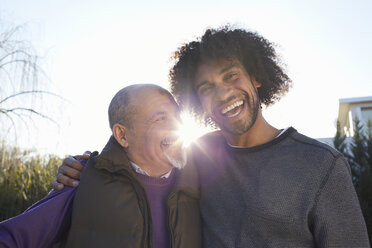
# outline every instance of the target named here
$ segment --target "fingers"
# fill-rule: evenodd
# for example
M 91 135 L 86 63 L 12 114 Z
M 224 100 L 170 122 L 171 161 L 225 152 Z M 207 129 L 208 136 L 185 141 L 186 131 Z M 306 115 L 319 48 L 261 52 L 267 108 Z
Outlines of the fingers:
M 58 169 L 58 174 L 60 174 L 64 176 L 69 177 L 72 179 L 80 179 L 81 171 L 77 169 L 70 167 L 66 165 L 61 165 Z M 60 182 L 62 181 L 57 180 Z
M 88 160 L 90 157 L 92 153 L 89 151 L 85 151 L 83 154 L 83 158 L 84 160 Z
M 82 154 L 84 155 L 77 155 L 72 158 L 75 158 L 77 160 L 88 160 L 90 158 L 91 154 L 91 153 L 90 151 L 86 151 Z
M 76 170 L 81 171 L 82 171 L 84 167 L 83 166 L 80 162 L 80 161 L 76 159 L 73 157 L 68 157 L 64 159 L 62 164 L 59 169 L 62 167 L 70 167 Z M 64 170 L 69 169 L 67 168 L 63 168 Z M 62 174 L 64 174 L 64 171 L 61 171 Z
M 78 186 L 79 185 L 79 181 L 71 178 L 60 173 L 58 173 L 57 176 L 57 183 L 55 184 L 59 183 L 67 186 L 74 187 Z
M 54 189 L 59 190 L 63 189 L 65 185 L 73 187 L 75 187 L 79 184 L 80 174 L 84 167 L 83 166 L 78 160 L 73 157 L 68 157 L 63 160 L 62 166 L 61 164 L 58 169 L 57 179 L 52 182 L 52 185 Z M 84 153 L 85 154 L 79 157 L 81 157 L 86 159 L 90 157 L 90 153 L 89 151 Z
M 59 184 L 57 180 L 53 180 L 55 181 L 52 181 L 52 185 L 53 189 L 58 190 L 62 190 L 64 187 L 64 185 L 60 183 Z

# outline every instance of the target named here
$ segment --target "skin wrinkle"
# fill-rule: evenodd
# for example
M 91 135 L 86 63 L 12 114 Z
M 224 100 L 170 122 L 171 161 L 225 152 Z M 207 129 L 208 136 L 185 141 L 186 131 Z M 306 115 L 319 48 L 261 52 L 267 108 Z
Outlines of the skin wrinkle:
M 219 61 L 223 60 L 230 61 L 229 66 L 234 60 L 240 63 L 249 76 L 260 82 L 261 86 L 258 91 L 259 99 L 261 104 L 268 106 L 279 100 L 284 93 L 286 93 L 291 85 L 291 81 L 284 69 L 279 56 L 275 49 L 275 45 L 257 33 L 247 30 L 239 29 L 235 29 L 228 25 L 216 29 L 207 29 L 203 36 L 199 37 L 194 41 L 183 45 L 174 53 L 173 58 L 175 63 L 170 71 L 169 76 L 171 83 L 171 89 L 182 108 L 189 108 L 191 113 L 199 120 L 205 121 L 205 124 L 216 127 L 216 124 L 206 114 L 197 95 L 197 85 L 189 82 L 195 82 L 197 71 L 201 66 L 209 61 Z
M 246 133 L 255 123 L 260 109 L 260 104 L 257 90 L 261 85 L 251 78 L 244 69 L 243 65 L 238 60 L 221 60 L 216 62 L 211 61 L 206 64 L 202 64 L 198 69 L 196 75 L 196 82 L 208 82 L 208 86 L 199 87 L 198 96 L 200 99 L 203 107 L 212 120 L 224 131 L 232 135 L 238 135 Z M 221 113 L 222 109 L 229 106 L 239 99 L 242 99 L 244 103 L 239 111 L 245 113 L 239 113 L 238 116 L 231 119 Z
M 120 119 L 113 123 L 113 133 L 115 138 L 127 153 L 129 159 L 151 176 L 158 177 L 168 172 L 174 167 L 182 167 L 185 162 L 183 154 L 183 148 L 180 142 L 177 141 L 178 122 L 180 121 L 179 108 L 169 92 L 157 85 L 142 84 L 138 85 L 133 85 L 126 87 L 118 92 L 114 97 L 110 105 L 109 110 L 110 120 Z M 128 113 L 128 108 L 137 110 L 135 115 L 130 116 L 132 117 L 131 126 L 122 124 L 124 119 L 118 117 Z M 118 104 L 121 104 L 122 108 L 118 108 Z M 128 103 L 123 106 L 123 102 Z

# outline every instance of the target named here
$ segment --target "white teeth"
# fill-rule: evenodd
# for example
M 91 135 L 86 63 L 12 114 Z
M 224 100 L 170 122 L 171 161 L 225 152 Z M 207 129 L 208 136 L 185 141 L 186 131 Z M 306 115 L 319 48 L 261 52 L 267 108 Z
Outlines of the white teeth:
M 231 105 L 227 107 L 222 110 L 222 114 L 225 114 L 233 109 L 242 105 L 243 105 L 243 100 L 239 100 L 241 101 L 238 101 Z M 228 116 L 231 117 L 235 116 L 239 113 L 234 114 L 236 115 Z
M 177 138 L 167 138 L 161 143 L 164 145 L 170 145 L 168 146 L 173 145 L 177 142 Z

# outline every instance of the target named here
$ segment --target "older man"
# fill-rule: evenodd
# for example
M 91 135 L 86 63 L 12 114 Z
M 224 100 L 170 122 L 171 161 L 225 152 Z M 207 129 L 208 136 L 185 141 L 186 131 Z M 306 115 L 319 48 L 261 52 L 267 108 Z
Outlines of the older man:
M 278 129 L 267 123 L 262 114 L 261 104 L 269 105 L 275 102 L 288 88 L 291 81 L 281 67 L 273 45 L 266 39 L 255 33 L 240 29 L 233 30 L 227 27 L 216 30 L 210 29 L 199 39 L 184 45 L 175 54 L 176 62 L 170 73 L 172 90 L 181 106 L 191 108 L 192 112 L 210 124 L 218 126 L 221 130 L 201 138 L 193 148 L 193 158 L 185 170 L 194 170 L 198 172 L 199 185 L 201 194 L 200 207 L 203 224 L 203 246 L 212 248 L 235 247 L 369 247 L 367 231 L 356 194 L 352 184 L 349 166 L 341 154 L 329 147 L 297 132 L 294 128 Z M 74 170 L 70 169 L 67 174 Z
M 73 204 L 71 224 L 67 238 L 57 239 L 53 236 L 61 236 L 62 229 L 53 225 L 64 226 L 69 222 L 69 215 L 56 222 L 53 217 L 38 219 L 44 214 L 50 215 L 54 208 L 58 211 L 63 203 L 58 197 L 41 203 L 49 205 L 48 211 L 36 207 L 22 215 L 0 224 L 0 237 L 5 247 L 41 247 L 48 246 L 58 241 L 61 246 L 74 247 L 149 247 L 159 248 L 174 247 L 201 247 L 201 227 L 199 209 L 199 192 L 188 185 L 196 184 L 189 179 L 196 176 L 182 174 L 179 170 L 185 165 L 185 154 L 176 132 L 179 119 L 179 108 L 168 91 L 156 85 L 133 85 L 120 90 L 112 100 L 109 109 L 109 118 L 112 136 L 100 154 L 94 153 L 83 170 L 80 186 L 77 190 Z M 47 229 L 48 234 L 44 239 L 38 235 Z M 34 229 L 30 226 L 34 224 L 41 227 Z M 37 240 L 33 239 L 33 234 L 36 234 Z M 59 213 L 53 213 L 60 219 Z M 49 232 L 53 228 L 56 232 Z
M 133 85 L 125 88 L 117 93 L 110 104 L 109 111 L 110 125 L 113 135 L 101 153 L 89 160 L 83 173 L 80 186 L 76 194 L 73 206 L 72 222 L 67 243 L 67 247 L 152 247 L 156 248 L 177 247 L 197 247 L 201 245 L 198 200 L 178 194 L 178 190 L 182 179 L 176 182 L 178 171 L 174 167 L 181 169 L 185 163 L 185 156 L 176 132 L 179 118 L 179 111 L 178 106 L 169 92 L 158 86 L 152 85 Z

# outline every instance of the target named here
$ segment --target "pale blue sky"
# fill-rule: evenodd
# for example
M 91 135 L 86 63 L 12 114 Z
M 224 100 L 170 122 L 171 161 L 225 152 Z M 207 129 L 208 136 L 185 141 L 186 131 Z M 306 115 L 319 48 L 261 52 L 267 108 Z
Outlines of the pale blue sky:
M 293 126 L 301 132 L 312 137 L 332 137 L 335 131 L 334 123 L 338 113 L 338 98 L 372 96 L 372 81 L 370 77 L 372 53 L 372 1 L 323 1 L 168 1 L 52 1 L 0 0 L 0 20 L 18 24 L 27 22 L 27 31 L 23 36 L 31 41 L 41 54 L 45 54 L 44 66 L 53 84 L 50 89 L 67 98 L 69 102 L 52 110 L 47 106 L 56 106 L 49 102 L 45 103 L 44 110 L 56 115 L 60 123 L 59 129 L 52 124 L 41 121 L 37 125 L 40 129 L 17 139 L 26 147 L 35 146 L 41 151 L 76 154 L 88 149 L 93 150 L 101 150 L 110 134 L 107 118 L 107 107 L 112 97 L 120 88 L 132 83 L 156 83 L 166 87 L 168 72 L 171 65 L 170 56 L 181 44 L 201 35 L 207 27 L 217 27 L 222 24 L 229 23 L 256 31 L 278 45 L 278 50 L 287 66 L 288 72 L 293 81 L 293 88 L 279 103 L 263 111 L 268 121 L 278 128 Z

